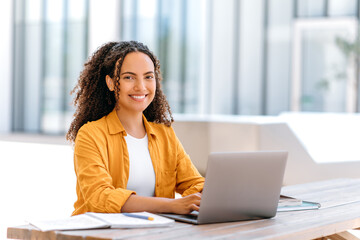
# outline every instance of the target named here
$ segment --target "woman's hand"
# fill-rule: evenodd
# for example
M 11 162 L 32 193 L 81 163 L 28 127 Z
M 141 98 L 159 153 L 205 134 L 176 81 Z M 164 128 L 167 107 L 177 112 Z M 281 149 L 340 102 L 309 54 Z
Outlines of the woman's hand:
M 171 213 L 182 214 L 188 214 L 195 210 L 196 211 L 198 211 L 200 206 L 201 196 L 203 195 L 200 193 L 196 193 L 181 198 L 175 199 L 172 200 L 170 204 L 170 209 Z

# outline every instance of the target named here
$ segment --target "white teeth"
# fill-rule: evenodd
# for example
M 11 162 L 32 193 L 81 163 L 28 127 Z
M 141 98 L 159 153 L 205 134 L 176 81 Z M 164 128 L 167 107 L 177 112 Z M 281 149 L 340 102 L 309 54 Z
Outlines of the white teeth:
M 145 95 L 137 96 L 133 96 L 133 95 L 130 97 L 137 99 L 141 99 L 145 98 Z

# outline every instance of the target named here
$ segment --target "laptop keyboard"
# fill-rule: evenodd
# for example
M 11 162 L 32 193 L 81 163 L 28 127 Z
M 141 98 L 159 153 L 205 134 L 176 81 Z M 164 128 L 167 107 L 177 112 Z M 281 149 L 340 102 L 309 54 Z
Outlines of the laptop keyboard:
M 194 211 L 189 214 L 184 215 L 176 214 L 159 214 L 159 215 L 170 218 L 174 219 L 178 221 L 186 222 L 190 223 L 197 224 L 197 220 L 199 212 L 198 211 Z
M 191 216 L 195 216 L 197 219 L 197 217 L 199 213 L 198 211 L 193 211 L 188 214 Z
M 187 222 L 189 222 L 185 220 L 192 220 L 196 221 L 198 217 L 199 216 L 195 215 L 188 214 L 186 215 L 176 215 L 176 218 L 174 219 Z

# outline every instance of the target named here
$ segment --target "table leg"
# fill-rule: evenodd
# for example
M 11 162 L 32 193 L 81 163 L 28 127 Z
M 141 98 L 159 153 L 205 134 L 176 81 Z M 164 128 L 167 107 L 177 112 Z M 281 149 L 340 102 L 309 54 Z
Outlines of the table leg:
M 339 233 L 324 237 L 315 239 L 313 240 L 360 240 L 360 238 L 359 238 L 355 236 L 349 232 L 346 231 L 344 232 Z

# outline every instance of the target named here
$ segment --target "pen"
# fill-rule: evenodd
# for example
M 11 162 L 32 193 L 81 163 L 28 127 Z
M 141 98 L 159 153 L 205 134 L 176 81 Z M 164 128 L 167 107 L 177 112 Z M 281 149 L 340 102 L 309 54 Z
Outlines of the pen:
M 139 219 L 151 220 L 151 221 L 155 219 L 152 217 L 150 217 L 142 215 L 135 214 L 129 213 L 124 213 L 122 214 L 128 217 L 141 218 Z

